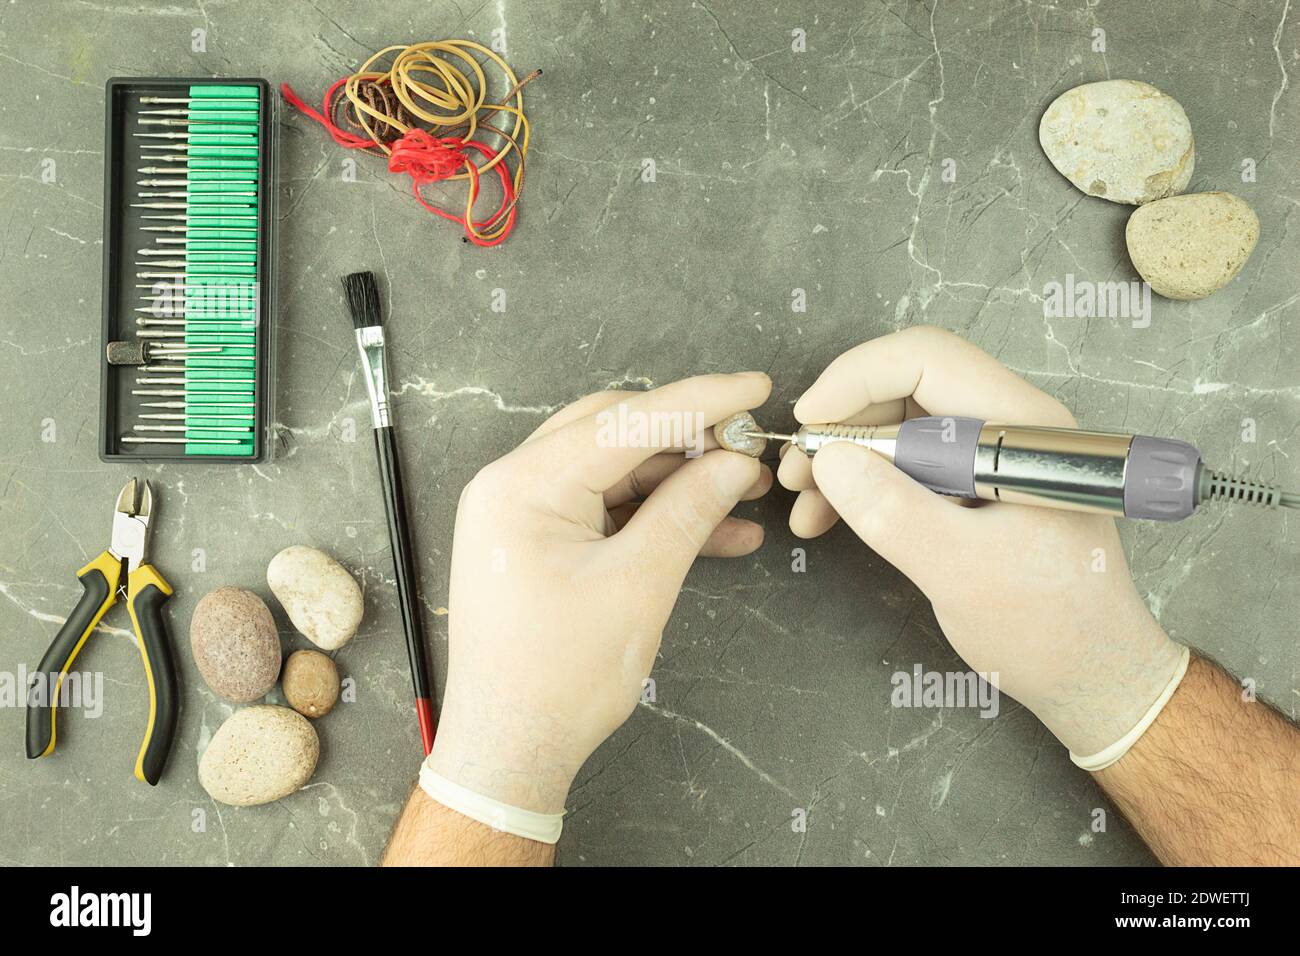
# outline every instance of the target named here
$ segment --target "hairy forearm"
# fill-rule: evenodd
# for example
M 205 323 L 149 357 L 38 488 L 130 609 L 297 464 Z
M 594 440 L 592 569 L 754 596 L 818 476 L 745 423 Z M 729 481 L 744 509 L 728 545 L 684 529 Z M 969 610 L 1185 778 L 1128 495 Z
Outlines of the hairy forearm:
M 1158 718 L 1123 759 L 1096 774 L 1101 785 L 1162 862 L 1171 865 L 1300 865 L 1300 729 L 1262 702 L 1243 700 L 1241 685 L 1211 662 L 1193 657 L 1185 677 Z
M 554 860 L 554 846 L 529 840 L 496 830 L 445 807 L 416 786 L 398 820 L 382 861 L 384 866 L 551 866 Z

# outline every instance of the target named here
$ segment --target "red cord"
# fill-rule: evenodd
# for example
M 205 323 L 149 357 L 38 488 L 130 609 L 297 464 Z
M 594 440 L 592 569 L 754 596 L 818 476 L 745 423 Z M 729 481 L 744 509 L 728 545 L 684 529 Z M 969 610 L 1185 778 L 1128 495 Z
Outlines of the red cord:
M 412 128 L 391 146 L 388 164 L 389 172 L 408 174 L 413 180 L 413 195 L 426 210 L 461 225 L 469 242 L 484 248 L 499 245 L 512 232 L 517 216 L 514 186 L 503 161 L 494 166 L 503 187 L 502 203 L 493 215 L 482 221 L 473 220 L 473 230 L 466 219 L 430 205 L 419 192 L 424 184 L 447 179 L 463 170 L 469 174 L 471 210 L 478 197 L 480 182 L 477 168 L 465 151 L 469 149 L 476 150 L 488 163 L 497 156 L 496 150 L 480 142 L 453 137 L 436 138 L 424 129 Z M 325 94 L 321 112 L 312 109 L 301 100 L 287 83 L 282 84 L 281 93 L 290 104 L 322 125 L 337 144 L 345 148 L 368 150 L 375 148 L 373 140 L 341 130 L 332 120 L 332 101 L 349 77 L 344 77 L 333 84 Z M 495 224 L 509 208 L 508 218 L 499 235 L 489 240 L 480 239 L 473 231 Z

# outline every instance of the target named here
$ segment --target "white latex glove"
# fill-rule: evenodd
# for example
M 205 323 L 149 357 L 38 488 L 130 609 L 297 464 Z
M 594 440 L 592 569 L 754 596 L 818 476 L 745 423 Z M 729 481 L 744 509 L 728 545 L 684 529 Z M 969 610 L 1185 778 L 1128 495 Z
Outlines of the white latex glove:
M 937 621 L 955 650 L 975 672 L 995 673 L 997 687 L 1031 709 L 1074 754 L 1087 757 L 1105 749 L 1129 733 L 1158 698 L 1182 662 L 1183 649 L 1164 634 L 1133 586 L 1114 521 L 1108 517 L 1001 503 L 969 507 L 929 491 L 875 453 L 847 444 L 832 444 L 810 460 L 796 449 L 785 449 L 777 477 L 785 487 L 800 492 L 789 519 L 792 532 L 807 539 L 825 533 L 841 516 L 864 542 L 910 578 L 932 602 Z M 1025 382 L 978 348 L 943 330 L 920 326 L 870 341 L 839 356 L 794 406 L 799 423 L 891 423 L 922 415 L 962 415 L 1003 423 L 1075 427 L 1075 419 L 1063 405 Z
M 427 765 L 443 778 L 508 805 L 546 814 L 562 812 L 570 783 L 585 760 L 629 716 L 638 701 L 686 573 L 697 556 L 741 556 L 762 544 L 762 527 L 727 515 L 739 500 L 759 497 L 769 489 L 773 475 L 754 459 L 718 448 L 710 427 L 729 415 L 761 405 L 770 393 L 770 379 L 760 372 L 695 377 L 644 393 L 601 392 L 559 411 L 519 448 L 481 470 L 462 492 L 455 527 L 449 601 L 449 671 L 436 741 Z M 663 424 L 675 417 L 690 426 L 684 444 L 706 451 L 693 459 L 671 449 L 672 429 L 660 428 L 657 443 L 630 433 L 617 439 L 641 447 L 610 447 L 608 421 L 623 402 L 628 423 L 647 413 Z

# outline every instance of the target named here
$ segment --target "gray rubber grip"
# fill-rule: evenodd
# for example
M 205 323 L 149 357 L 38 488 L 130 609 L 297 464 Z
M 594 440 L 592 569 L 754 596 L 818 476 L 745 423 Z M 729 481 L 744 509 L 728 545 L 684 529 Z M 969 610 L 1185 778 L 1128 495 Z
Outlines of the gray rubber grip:
M 941 494 L 975 499 L 974 463 L 979 434 L 985 422 L 974 418 L 950 416 L 913 419 L 903 422 L 899 429 L 895 453 L 895 466 L 914 479 Z
M 1195 490 L 1201 463 L 1200 453 L 1193 445 L 1177 440 L 1135 436 L 1130 447 L 1125 471 L 1124 516 L 1131 518 L 1174 521 L 1184 519 L 1196 509 Z

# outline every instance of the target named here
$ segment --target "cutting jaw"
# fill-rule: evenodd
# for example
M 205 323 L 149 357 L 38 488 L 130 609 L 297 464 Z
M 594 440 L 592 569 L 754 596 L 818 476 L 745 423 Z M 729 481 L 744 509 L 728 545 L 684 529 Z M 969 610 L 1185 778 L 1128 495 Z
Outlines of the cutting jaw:
M 133 478 L 124 486 L 119 494 L 114 511 L 110 551 L 116 557 L 127 562 L 127 572 L 135 571 L 145 560 L 153 506 L 151 489 L 148 482 Z

